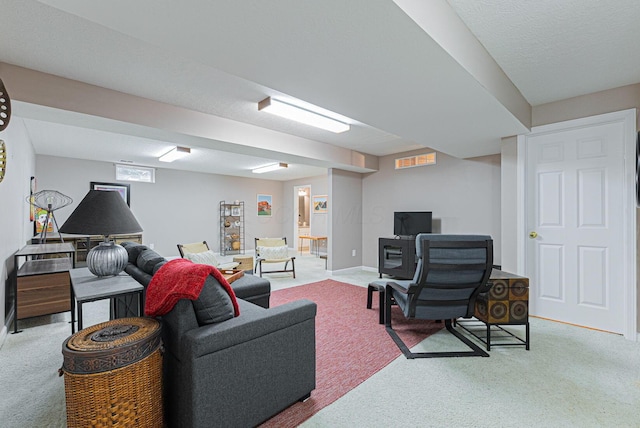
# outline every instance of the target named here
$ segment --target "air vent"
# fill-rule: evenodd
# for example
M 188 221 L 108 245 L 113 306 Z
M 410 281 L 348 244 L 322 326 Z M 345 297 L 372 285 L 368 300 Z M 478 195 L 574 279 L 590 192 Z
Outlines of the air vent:
M 399 158 L 395 159 L 395 169 L 402 169 L 436 164 L 436 155 L 435 151 L 430 153 L 424 154 L 409 157 Z

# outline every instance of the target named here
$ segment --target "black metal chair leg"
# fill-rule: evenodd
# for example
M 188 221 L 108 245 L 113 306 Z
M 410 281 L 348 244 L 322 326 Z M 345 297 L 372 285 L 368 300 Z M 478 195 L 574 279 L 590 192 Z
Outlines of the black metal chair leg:
M 426 358 L 459 357 L 471 357 L 475 356 L 484 357 L 488 357 L 490 355 L 454 328 L 453 328 L 451 320 L 445 320 L 445 325 L 447 330 L 471 349 L 471 351 L 439 352 L 426 352 L 412 353 L 396 332 L 391 325 L 390 315 L 385 315 L 386 330 L 407 359 Z M 384 308 L 390 308 L 389 299 L 386 299 L 387 303 Z
M 385 297 L 385 309 L 384 314 L 385 324 L 390 330 L 391 326 L 391 310 L 392 302 L 391 293 L 389 289 L 389 285 L 387 285 L 386 288 L 384 295 Z
M 366 307 L 367 309 L 371 309 L 372 307 L 372 296 L 374 289 L 374 287 L 370 285 L 369 284 L 367 291 L 367 302 Z

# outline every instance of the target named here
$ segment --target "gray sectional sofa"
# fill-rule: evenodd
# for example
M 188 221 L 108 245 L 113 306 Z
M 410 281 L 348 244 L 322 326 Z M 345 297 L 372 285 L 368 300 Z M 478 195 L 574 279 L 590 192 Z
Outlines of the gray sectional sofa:
M 211 274 L 206 281 L 200 298 L 196 301 L 181 299 L 171 311 L 162 317 L 164 349 L 163 363 L 164 401 L 167 425 L 171 427 L 251 427 L 259 424 L 296 402 L 308 398 L 315 387 L 315 326 L 316 304 L 307 300 L 300 300 L 269 309 L 270 285 L 268 281 L 248 274 L 231 284 L 238 300 L 240 315 L 221 322 L 203 320 L 198 310 L 205 295 L 222 288 Z M 143 245 L 132 243 L 123 243 L 130 256 L 126 272 L 146 287 L 154 274 L 167 261 Z
M 132 242 L 123 242 L 121 245 L 127 250 L 129 257 L 129 261 L 125 269 L 126 272 L 140 283 L 146 287 L 157 270 L 164 265 L 167 261 L 166 259 L 144 245 Z M 268 280 L 252 275 L 246 275 L 231 284 L 237 297 L 265 308 L 269 308 L 270 284 Z M 117 310 L 118 317 L 131 316 L 138 316 L 134 313 L 126 314 L 124 305 L 119 305 Z M 125 305 L 128 307 L 135 308 L 135 305 Z

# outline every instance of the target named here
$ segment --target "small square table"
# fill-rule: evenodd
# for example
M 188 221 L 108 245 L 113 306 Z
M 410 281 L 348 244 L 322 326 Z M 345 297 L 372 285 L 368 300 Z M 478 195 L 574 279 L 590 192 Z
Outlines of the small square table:
M 129 294 L 138 294 L 139 312 L 142 315 L 144 310 L 143 303 L 143 295 L 144 287 L 129 275 L 123 272 L 116 276 L 100 277 L 95 276 L 86 268 L 77 268 L 69 271 L 73 295 L 71 301 L 72 325 L 72 334 L 75 333 L 75 326 L 73 320 L 73 315 L 75 312 L 75 304 L 77 301 L 77 313 L 78 331 L 83 330 L 83 323 L 82 304 L 88 302 L 117 297 Z
M 503 271 L 493 268 L 489 281 L 493 284 L 489 291 L 479 294 L 476 299 L 474 317 L 486 326 L 486 339 L 469 328 L 475 325 L 474 320 L 457 320 L 458 324 L 485 344 L 487 350 L 491 351 L 491 346 L 524 346 L 526 350 L 530 350 L 530 327 L 528 314 L 529 290 L 529 278 Z M 524 339 L 501 327 L 505 325 L 525 325 L 525 337 Z M 498 343 L 492 342 L 492 331 L 498 334 L 493 339 L 500 339 Z

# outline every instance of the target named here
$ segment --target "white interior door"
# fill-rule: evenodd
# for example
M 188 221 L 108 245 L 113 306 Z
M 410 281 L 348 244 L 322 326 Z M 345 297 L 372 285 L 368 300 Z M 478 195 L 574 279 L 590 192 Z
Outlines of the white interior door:
M 625 178 L 625 122 L 612 120 L 603 121 L 567 122 L 567 128 L 534 132 L 526 137 L 527 231 L 530 235 L 526 245 L 526 270 L 531 282 L 530 296 L 531 314 L 543 317 L 618 333 L 626 333 L 628 312 L 625 303 L 629 291 L 625 269 L 628 257 L 625 245 L 628 241 L 625 208 L 628 184 Z

